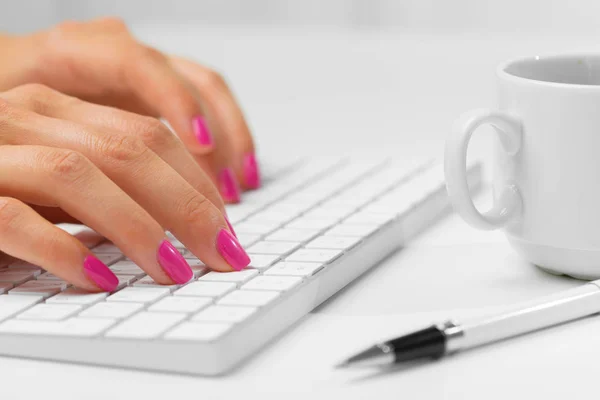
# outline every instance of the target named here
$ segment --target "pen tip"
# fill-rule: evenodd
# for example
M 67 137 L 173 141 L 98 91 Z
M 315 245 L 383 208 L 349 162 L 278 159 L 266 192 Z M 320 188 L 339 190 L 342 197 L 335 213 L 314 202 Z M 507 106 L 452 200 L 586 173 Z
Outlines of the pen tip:
M 340 362 L 333 367 L 337 369 L 342 369 L 348 367 L 349 365 L 349 364 L 348 360 L 343 360 L 345 361 Z

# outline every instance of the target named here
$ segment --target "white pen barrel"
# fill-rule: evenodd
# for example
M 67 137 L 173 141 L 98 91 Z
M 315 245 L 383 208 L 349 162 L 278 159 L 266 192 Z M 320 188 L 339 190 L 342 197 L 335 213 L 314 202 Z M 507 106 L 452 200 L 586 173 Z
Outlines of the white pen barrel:
M 474 347 L 558 324 L 600 312 L 600 281 L 595 281 L 577 288 L 569 290 L 516 306 L 515 309 L 498 315 L 485 317 L 476 321 L 461 324 L 462 334 L 454 340 L 448 343 L 448 352 Z

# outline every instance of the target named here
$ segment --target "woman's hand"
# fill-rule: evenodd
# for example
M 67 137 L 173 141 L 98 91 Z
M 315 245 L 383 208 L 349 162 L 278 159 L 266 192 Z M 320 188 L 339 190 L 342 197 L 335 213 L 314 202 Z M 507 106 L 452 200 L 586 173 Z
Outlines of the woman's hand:
M 240 184 L 245 189 L 254 189 L 260 186 L 260 176 L 253 143 L 250 133 L 241 111 L 223 78 L 214 71 L 187 60 L 168 56 L 139 42 L 132 36 L 123 22 L 112 17 L 88 22 L 67 22 L 23 40 L 13 59 L 26 59 L 28 72 L 19 83 L 41 83 L 62 92 L 94 103 L 108 105 L 137 113 L 166 119 L 198 163 L 217 185 L 225 202 L 238 202 L 240 198 Z M 32 50 L 37 54 L 33 62 Z
M 163 284 L 184 283 L 191 278 L 192 272 L 186 261 L 167 240 L 164 229 L 169 230 L 194 254 L 211 268 L 221 271 L 244 268 L 250 260 L 228 226 L 222 201 L 215 187 L 180 141 L 158 120 L 109 107 L 88 103 L 38 84 L 29 84 L 0 94 L 0 217 L 0 251 L 40 266 L 79 287 L 90 290 L 113 290 L 118 283 L 116 276 L 76 239 L 52 224 L 75 218 L 109 239 L 156 281 Z

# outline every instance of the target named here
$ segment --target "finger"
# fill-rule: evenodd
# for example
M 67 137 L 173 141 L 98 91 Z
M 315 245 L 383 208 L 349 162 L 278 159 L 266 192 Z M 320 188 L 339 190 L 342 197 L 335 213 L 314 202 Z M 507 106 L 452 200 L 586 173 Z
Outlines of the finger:
M 225 219 L 218 209 L 204 196 L 198 192 L 167 164 L 143 144 L 139 139 L 110 132 L 100 133 L 90 128 L 66 121 L 33 114 L 27 118 L 28 130 L 24 130 L 18 135 L 20 142 L 34 141 L 41 144 L 74 150 L 84 155 L 133 199 L 146 210 L 165 228 L 172 232 L 193 253 L 211 268 L 222 271 L 244 268 L 250 261 L 240 245 L 236 247 L 241 258 L 232 260 L 226 253 L 230 247 L 223 248 L 220 243 L 223 232 L 229 233 Z M 66 210 L 76 218 L 81 217 Z
M 115 243 L 130 258 L 158 282 L 167 284 L 183 283 L 184 278 L 190 279 L 192 274 L 191 270 L 183 258 L 175 251 L 179 258 L 162 256 L 173 250 L 162 228 L 151 216 L 82 155 L 73 151 L 39 146 L 5 146 L 0 146 L 0 170 L 4 172 L 0 177 L 0 193 L 32 204 L 59 207 Z
M 202 155 L 207 155 L 208 162 L 202 164 L 208 167 L 207 171 L 216 183 L 223 200 L 228 203 L 236 203 L 240 201 L 240 191 L 237 178 L 232 167 L 232 150 L 229 140 L 226 135 L 214 134 L 210 127 L 217 125 L 210 122 L 211 114 L 202 111 L 202 105 L 206 103 L 198 96 L 195 88 L 184 79 L 173 69 L 165 56 L 151 48 L 145 48 L 138 53 L 138 59 L 134 65 L 126 74 L 131 90 L 135 93 L 145 102 L 154 103 L 160 114 L 166 118 L 189 150 L 198 158 Z
M 7 197 L 0 197 L 0 235 L 3 239 L 0 243 L 0 251 L 33 264 L 41 266 L 47 271 L 80 288 L 92 291 L 114 291 L 118 284 L 118 279 L 110 269 L 98 259 L 77 239 L 43 218 L 27 205 L 16 199 Z
M 189 151 L 195 154 L 208 154 L 214 149 L 215 141 L 213 133 L 209 128 L 208 117 L 202 111 L 201 102 L 194 87 L 172 69 L 165 56 L 157 50 L 137 45 L 128 56 L 132 62 L 125 62 L 122 66 L 125 83 L 134 94 L 149 108 L 157 110 L 158 114 L 167 119 Z
M 181 75 L 193 84 L 198 91 L 203 103 L 203 109 L 212 119 L 222 135 L 230 138 L 234 156 L 232 164 L 239 180 L 246 189 L 255 189 L 260 186 L 260 173 L 255 154 L 255 146 L 249 129 L 242 112 L 231 91 L 222 77 L 214 71 L 188 60 L 176 57 L 170 57 L 170 62 Z
M 212 153 L 204 156 L 198 155 L 195 156 L 196 162 L 209 174 L 216 185 L 223 200 L 227 203 L 239 203 L 241 199 L 241 189 L 237 177 L 231 164 L 232 156 L 232 152 L 229 138 L 225 135 L 218 135 L 217 137 L 215 149 Z
M 140 138 L 154 153 L 167 163 L 197 191 L 203 194 L 225 215 L 225 210 L 223 202 L 216 188 L 182 143 L 165 125 L 155 118 L 143 116 L 111 107 L 97 105 L 82 101 L 78 99 L 64 96 L 57 92 L 37 85 L 30 85 L 11 91 L 5 95 L 11 102 L 45 116 L 73 121 L 99 129 L 119 132 L 124 135 Z

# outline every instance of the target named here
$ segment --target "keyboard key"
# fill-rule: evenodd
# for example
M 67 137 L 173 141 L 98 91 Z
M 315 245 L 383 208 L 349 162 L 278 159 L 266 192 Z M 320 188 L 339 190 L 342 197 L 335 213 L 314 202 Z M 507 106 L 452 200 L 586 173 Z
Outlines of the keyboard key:
M 260 241 L 247 249 L 247 252 L 253 254 L 269 254 L 284 255 L 290 253 L 302 244 L 298 242 L 274 241 Z
M 335 224 L 338 220 L 330 218 L 316 219 L 310 219 L 301 217 L 289 223 L 285 226 L 286 228 L 295 229 L 322 230 L 331 226 Z
M 42 296 L 34 296 L 0 295 L 0 322 L 16 314 L 21 312 L 38 303 L 44 300 Z
M 280 292 L 274 291 L 262 291 L 240 290 L 236 290 L 225 296 L 216 303 L 219 305 L 248 306 L 260 307 L 265 305 L 272 301 L 279 296 Z
M 53 274 L 49 273 L 46 272 L 39 275 L 36 279 L 39 280 L 48 280 L 61 281 L 65 282 L 61 278 Z
M 130 261 L 120 261 L 109 267 L 115 274 L 126 275 L 132 275 L 139 279 L 147 274 L 144 271 L 134 263 Z
M 194 275 L 194 278 L 197 278 L 209 272 L 210 270 L 202 261 L 197 258 L 192 256 L 191 258 L 186 257 L 186 261 L 187 261 Z
M 17 316 L 18 319 L 47 320 L 63 320 L 74 315 L 82 308 L 80 305 L 64 304 L 37 304 Z
M 236 224 L 241 221 L 245 219 L 256 210 L 256 205 L 249 204 L 244 202 L 240 204 L 230 204 L 226 205 L 226 209 L 227 213 L 229 219 L 232 224 Z
M 240 288 L 246 290 L 270 290 L 283 292 L 288 290 L 301 283 L 302 279 L 298 277 L 284 276 L 258 276 L 247 283 Z
M 36 277 L 45 272 L 42 268 L 33 264 L 23 261 L 19 260 L 8 265 L 7 269 L 12 272 L 30 272 Z
M 106 242 L 97 246 L 92 249 L 92 253 L 96 254 L 117 254 L 121 256 L 122 252 L 117 246 L 110 242 Z
M 154 312 L 170 312 L 191 313 L 196 312 L 212 304 L 212 299 L 207 297 L 195 297 L 175 296 L 172 296 L 161 299 L 147 310 Z
M 260 240 L 261 236 L 261 235 L 257 234 L 253 234 L 243 233 L 236 232 L 238 239 L 238 240 L 243 247 L 246 248 L 250 246 Z
M 249 254 L 251 261 L 248 268 L 254 268 L 259 270 L 263 270 L 269 267 L 279 260 L 281 256 L 275 255 L 267 255 L 253 254 Z
M 9 291 L 10 295 L 30 295 L 43 296 L 45 299 L 56 294 L 67 288 L 67 284 L 61 281 L 47 280 L 49 281 L 29 281 Z
M 237 233 L 244 234 L 248 234 L 263 235 L 268 233 L 278 227 L 271 224 L 265 224 L 251 223 L 243 222 L 239 224 L 234 228 Z
M 91 249 L 95 247 L 102 242 L 105 241 L 105 238 L 99 234 L 88 227 L 80 225 L 79 227 L 74 229 L 70 230 L 70 233 L 78 239 L 85 246 L 89 249 Z
M 386 214 L 380 213 L 370 213 L 361 211 L 351 216 L 344 220 L 344 224 L 383 224 L 389 222 L 393 218 Z
M 154 281 L 152 277 L 148 276 L 145 276 L 145 277 L 133 283 L 133 287 L 151 287 L 166 288 L 170 290 L 171 292 L 181 287 L 182 285 L 177 284 L 171 285 L 163 285 Z
M 369 235 L 378 230 L 380 226 L 375 224 L 346 224 L 342 223 L 332 228 L 324 233 L 324 235 L 329 236 L 339 236 L 346 237 L 344 236 L 359 237 L 365 237 Z
M 86 309 L 79 314 L 79 317 L 92 318 L 102 318 L 123 319 L 128 317 L 143 309 L 144 304 L 140 303 L 112 302 L 100 302 Z
M 267 220 L 257 219 L 257 213 L 242 222 L 242 232 L 246 231 L 243 226 L 253 226 L 255 225 L 263 227 L 263 229 L 267 231 L 271 231 L 281 226 L 283 222 L 271 220 Z
M 118 280 L 118 284 L 115 290 L 114 289 L 115 292 L 120 290 L 125 287 L 130 285 L 134 282 L 136 281 L 136 277 L 132 275 L 130 275 L 114 274 L 117 276 Z
M 0 324 L 0 333 L 13 333 L 43 335 L 52 335 L 89 337 L 98 335 L 113 325 L 116 321 L 111 319 L 98 319 L 76 318 L 72 318 L 64 321 L 48 321 L 26 320 L 13 319 Z
M 107 337 L 113 337 L 139 339 L 149 339 L 159 336 L 170 328 L 182 321 L 186 316 L 186 314 L 180 313 L 163 313 L 141 312 L 122 322 L 104 335 Z
M 178 296 L 208 297 L 214 298 L 222 296 L 236 288 L 236 284 L 228 282 L 218 282 L 196 281 L 198 282 L 193 282 L 175 291 L 173 295 Z
M 24 283 L 34 278 L 34 273 L 27 271 L 14 271 L 11 269 L 4 269 L 0 271 L 0 282 L 10 283 L 14 285 L 19 285 Z
M 121 254 L 113 254 L 107 253 L 105 254 L 96 254 L 96 257 L 105 264 L 105 265 L 110 266 L 118 261 L 119 261 L 125 257 Z
M 273 275 L 292 276 L 307 277 L 312 275 L 319 271 L 324 267 L 324 263 L 304 262 L 292 262 L 284 261 L 276 264 L 264 273 L 267 276 Z
M 186 246 L 181 242 L 177 239 L 175 238 L 171 238 L 169 241 L 175 248 L 180 249 L 186 249 Z
M 330 249 L 334 249 L 345 250 L 349 249 L 353 247 L 361 241 L 361 238 L 357 237 L 347 237 L 325 236 L 321 236 L 308 243 L 305 247 L 307 248 Z
M 322 218 L 339 219 L 349 216 L 355 209 L 354 207 L 350 208 L 350 209 L 342 207 L 330 206 L 320 206 L 311 210 L 303 215 L 304 218 L 311 219 L 318 219 Z
M 91 305 L 104 300 L 109 294 L 105 292 L 97 293 L 93 293 L 86 291 L 82 289 L 71 287 L 60 293 L 46 300 L 46 303 L 51 304 L 72 304 L 86 306 Z
M 156 288 L 146 287 L 142 288 L 138 287 L 128 287 L 108 297 L 106 301 L 127 302 L 133 302 L 147 304 L 153 303 L 163 297 L 167 296 L 171 291 L 167 288 Z
M 230 282 L 240 285 L 246 282 L 251 279 L 259 273 L 257 269 L 245 269 L 241 271 L 221 272 L 213 271 L 201 277 L 198 281 L 201 282 L 205 281 Z
M 282 241 L 297 242 L 302 243 L 307 241 L 317 235 L 322 230 L 318 229 L 309 230 L 311 229 L 295 229 L 283 228 L 274 232 L 266 237 L 265 240 L 270 241 Z
M 248 318 L 255 313 L 259 309 L 256 307 L 246 307 L 224 306 L 212 305 L 201 311 L 192 317 L 191 321 L 196 322 L 217 322 L 238 323 Z
M 343 252 L 339 250 L 327 249 L 300 249 L 293 253 L 285 259 L 286 261 L 317 262 L 327 263 L 332 261 L 341 255 Z
M 271 210 L 268 206 L 268 208 L 259 212 L 255 214 L 246 221 L 251 222 L 255 222 L 259 223 L 264 222 L 274 222 L 280 224 L 287 222 L 296 217 L 295 213 L 292 213 L 283 211 Z
M 173 329 L 164 336 L 165 339 L 170 340 L 208 341 L 214 340 L 223 335 L 231 329 L 232 325 L 223 323 L 210 323 L 186 322 Z

